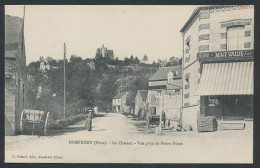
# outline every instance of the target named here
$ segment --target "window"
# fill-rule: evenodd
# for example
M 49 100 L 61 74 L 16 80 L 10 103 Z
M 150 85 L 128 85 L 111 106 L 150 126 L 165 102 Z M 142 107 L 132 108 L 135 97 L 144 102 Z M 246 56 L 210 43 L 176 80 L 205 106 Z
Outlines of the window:
M 200 12 L 199 19 L 199 20 L 204 19 L 209 19 L 210 15 L 209 12 L 202 12 L 201 14 Z
M 184 94 L 184 98 L 187 99 L 189 98 L 189 92 L 188 94 Z
M 187 73 L 185 76 L 185 80 L 188 84 L 189 83 L 190 73 Z
M 188 53 L 189 53 L 190 49 L 190 35 L 185 41 L 185 54 Z
M 246 37 L 250 36 L 250 31 L 245 31 L 244 37 L 245 36 Z
M 227 37 L 227 33 L 221 33 L 221 39 L 226 39 Z
M 199 41 L 205 40 L 209 40 L 209 34 L 204 34 L 199 36 Z
M 189 89 L 189 84 L 187 84 L 186 86 L 185 84 L 185 89 Z
M 210 28 L 210 24 L 209 23 L 207 24 L 203 24 L 199 25 L 199 30 L 208 29 Z
M 235 26 L 233 27 L 228 27 L 227 30 L 227 50 L 241 50 L 245 47 L 243 47 L 244 35 L 244 26 Z
M 226 44 L 220 44 L 220 49 L 222 50 L 226 50 L 227 49 Z
M 209 100 L 208 106 L 214 106 L 219 104 L 219 101 L 217 97 L 212 97 L 210 95 L 208 100 Z
M 202 51 L 208 51 L 209 49 L 209 45 L 200 45 L 199 48 L 199 52 Z
M 251 47 L 251 43 L 249 42 L 245 42 L 244 44 L 244 48 L 250 48 Z
M 188 107 L 189 105 L 189 103 L 184 103 L 184 107 Z

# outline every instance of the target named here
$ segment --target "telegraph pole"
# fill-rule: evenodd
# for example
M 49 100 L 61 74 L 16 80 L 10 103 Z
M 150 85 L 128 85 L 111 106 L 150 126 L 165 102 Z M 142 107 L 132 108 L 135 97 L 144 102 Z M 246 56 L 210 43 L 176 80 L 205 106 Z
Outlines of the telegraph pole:
M 66 68 L 66 45 L 64 42 L 64 118 L 66 118 L 66 70 L 65 72 Z

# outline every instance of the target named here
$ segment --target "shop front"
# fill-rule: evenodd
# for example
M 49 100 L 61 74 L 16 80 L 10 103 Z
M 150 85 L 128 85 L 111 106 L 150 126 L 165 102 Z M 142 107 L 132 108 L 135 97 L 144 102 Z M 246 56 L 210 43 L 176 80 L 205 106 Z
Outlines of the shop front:
M 253 119 L 253 68 L 254 64 L 252 60 L 247 62 L 240 62 L 218 63 L 211 63 L 203 64 L 203 68 L 200 83 L 198 86 L 197 91 L 198 95 L 200 95 L 200 116 L 215 116 L 219 120 L 226 121 L 251 120 Z

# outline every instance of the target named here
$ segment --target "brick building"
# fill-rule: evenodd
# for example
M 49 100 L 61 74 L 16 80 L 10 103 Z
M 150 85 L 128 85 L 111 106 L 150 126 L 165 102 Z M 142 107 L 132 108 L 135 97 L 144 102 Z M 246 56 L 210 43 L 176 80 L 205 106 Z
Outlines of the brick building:
M 21 114 L 22 110 L 26 107 L 26 87 L 27 83 L 26 76 L 26 60 L 24 39 L 23 26 L 23 19 L 7 15 L 5 17 L 5 135 L 15 135 L 19 133 L 19 126 Z
M 191 126 L 196 129 L 197 125 L 197 118 L 199 115 L 206 116 L 215 116 L 220 119 L 230 116 L 239 118 L 252 118 L 253 88 L 253 71 L 254 27 L 254 8 L 250 5 L 212 5 L 208 6 L 200 6 L 196 8 L 181 30 L 183 38 L 183 108 L 182 121 L 184 127 Z

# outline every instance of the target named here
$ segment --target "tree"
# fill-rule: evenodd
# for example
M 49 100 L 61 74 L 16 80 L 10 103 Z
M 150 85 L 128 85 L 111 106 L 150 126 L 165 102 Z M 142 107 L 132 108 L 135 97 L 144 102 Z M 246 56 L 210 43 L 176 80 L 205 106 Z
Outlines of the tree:
M 135 61 L 133 55 L 131 55 L 130 58 L 130 63 L 132 63 L 130 64 L 135 63 Z
M 126 66 L 130 65 L 131 62 L 129 58 L 126 57 L 124 60 L 124 65 Z
M 139 57 L 135 57 L 135 64 L 139 64 L 140 62 L 141 61 L 137 58 Z

